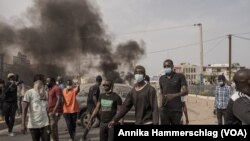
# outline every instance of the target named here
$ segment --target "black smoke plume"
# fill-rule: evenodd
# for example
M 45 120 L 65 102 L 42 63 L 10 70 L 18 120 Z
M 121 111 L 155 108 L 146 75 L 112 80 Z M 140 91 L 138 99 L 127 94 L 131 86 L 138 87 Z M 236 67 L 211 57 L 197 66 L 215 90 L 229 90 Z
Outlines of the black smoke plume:
M 7 23 L 4 23 L 0 21 L 0 53 L 4 54 L 5 52 L 6 54 L 5 46 L 7 46 L 15 42 L 15 36 L 16 38 L 15 32 L 11 26 L 6 24 Z
M 135 41 L 128 41 L 127 43 L 119 44 L 116 48 L 112 43 L 108 35 L 106 34 L 102 19 L 99 12 L 98 8 L 87 0 L 34 0 L 35 3 L 33 7 L 28 9 L 29 13 L 29 17 L 33 17 L 32 21 L 33 25 L 28 27 L 24 27 L 20 29 L 14 28 L 8 25 L 0 23 L 0 51 L 2 52 L 11 44 L 16 44 L 20 46 L 20 50 L 28 56 L 41 67 L 54 65 L 64 69 L 65 73 L 67 68 L 71 68 L 77 74 L 84 72 L 91 72 L 92 69 L 96 69 L 102 72 L 105 76 L 113 79 L 117 82 L 124 82 L 119 73 L 122 70 L 128 72 L 133 71 L 133 66 L 144 54 L 144 43 L 139 44 Z M 55 74 L 54 67 L 47 67 L 49 68 L 43 69 L 47 75 Z M 96 62 L 97 66 L 87 67 L 86 61 Z M 88 60 L 88 56 L 94 56 L 96 60 Z M 77 68 L 81 65 L 80 69 Z

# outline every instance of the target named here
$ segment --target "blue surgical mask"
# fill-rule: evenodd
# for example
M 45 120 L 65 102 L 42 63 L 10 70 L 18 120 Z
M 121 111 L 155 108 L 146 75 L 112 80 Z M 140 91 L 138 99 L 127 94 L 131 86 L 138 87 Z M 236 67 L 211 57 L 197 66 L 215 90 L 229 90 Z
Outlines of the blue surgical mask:
M 164 69 L 166 74 L 168 74 L 172 72 L 172 68 L 171 67 L 167 67 Z
M 144 75 L 142 74 L 135 74 L 134 79 L 135 77 L 136 82 L 140 82 L 144 80 Z

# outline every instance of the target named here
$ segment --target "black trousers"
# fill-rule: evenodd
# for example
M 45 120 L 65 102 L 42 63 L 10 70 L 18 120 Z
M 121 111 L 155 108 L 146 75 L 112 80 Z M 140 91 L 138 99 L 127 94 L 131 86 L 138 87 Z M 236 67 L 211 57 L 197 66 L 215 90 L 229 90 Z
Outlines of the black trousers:
M 63 115 L 65 119 L 67 125 L 68 131 L 70 135 L 71 139 L 73 139 L 74 140 L 76 129 L 77 113 L 64 113 Z
M 100 141 L 114 141 L 114 127 L 110 128 L 108 127 L 108 123 L 100 123 Z
M 3 103 L 4 102 L 0 101 L 0 116 L 1 116 L 5 115 L 3 113 Z
M 175 111 L 163 110 L 160 112 L 161 124 L 162 125 L 181 125 L 182 112 L 180 111 Z
M 40 141 L 40 137 L 42 141 L 50 141 L 50 131 L 51 133 L 50 128 L 49 126 L 46 126 L 42 128 L 31 128 L 29 129 L 31 134 L 32 138 L 33 141 Z
M 223 125 L 221 124 L 225 123 L 225 121 L 226 109 L 218 109 L 217 107 L 217 115 L 218 125 Z M 224 122 L 223 123 L 223 121 L 224 121 Z
M 7 124 L 9 134 L 11 132 L 12 132 L 13 127 L 15 122 L 15 118 L 17 107 L 17 102 L 4 102 L 3 104 L 3 108 L 5 119 L 6 124 Z

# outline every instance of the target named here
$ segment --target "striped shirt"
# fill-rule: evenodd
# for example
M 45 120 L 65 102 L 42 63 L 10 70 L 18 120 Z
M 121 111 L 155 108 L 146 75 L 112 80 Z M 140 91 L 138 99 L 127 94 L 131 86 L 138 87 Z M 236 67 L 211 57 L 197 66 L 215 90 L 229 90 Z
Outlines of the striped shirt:
M 214 104 L 215 108 L 220 109 L 226 109 L 229 101 L 232 94 L 232 91 L 230 86 L 226 85 L 222 86 L 223 87 L 219 86 L 216 86 L 215 90 L 214 94 L 215 92 L 215 102 Z

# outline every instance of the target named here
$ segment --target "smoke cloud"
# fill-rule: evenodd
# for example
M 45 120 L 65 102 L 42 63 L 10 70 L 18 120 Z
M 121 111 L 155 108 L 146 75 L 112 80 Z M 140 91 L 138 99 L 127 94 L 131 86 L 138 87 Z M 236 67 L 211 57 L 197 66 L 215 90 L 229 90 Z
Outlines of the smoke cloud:
M 131 75 L 130 71 L 133 71 L 133 65 L 145 54 L 145 45 L 143 42 L 139 43 L 133 40 L 114 46 L 108 35 L 106 34 L 102 19 L 100 16 L 99 10 L 93 4 L 86 0 L 34 0 L 35 3 L 33 7 L 29 9 L 30 13 L 30 17 L 33 17 L 31 23 L 35 23 L 31 26 L 18 29 L 11 26 L 0 22 L 0 51 L 7 54 L 9 53 L 5 51 L 9 44 L 16 44 L 20 46 L 20 51 L 21 51 L 32 59 L 39 66 L 46 67 L 46 64 L 54 65 L 63 69 L 65 73 L 69 67 L 76 74 L 88 74 L 92 69 L 101 72 L 106 77 L 114 79 L 117 82 L 124 82 L 124 78 L 121 79 L 120 72 L 125 70 L 129 74 Z M 47 74 L 54 75 L 54 67 L 49 67 L 45 69 Z M 85 62 L 91 62 L 91 65 Z
M 0 21 L 0 53 L 6 53 L 5 46 L 7 46 L 13 43 L 14 41 L 15 43 L 15 37 L 16 37 L 15 33 L 13 29 L 14 28 Z

